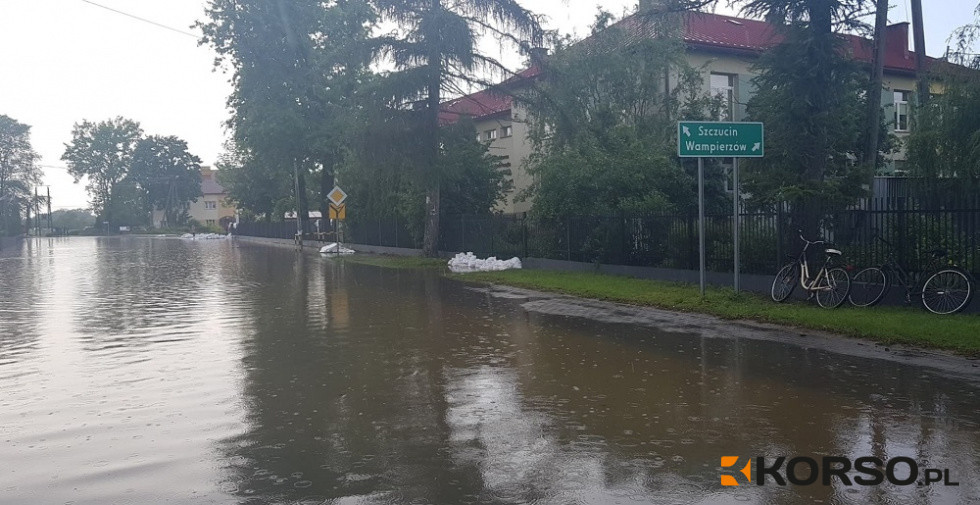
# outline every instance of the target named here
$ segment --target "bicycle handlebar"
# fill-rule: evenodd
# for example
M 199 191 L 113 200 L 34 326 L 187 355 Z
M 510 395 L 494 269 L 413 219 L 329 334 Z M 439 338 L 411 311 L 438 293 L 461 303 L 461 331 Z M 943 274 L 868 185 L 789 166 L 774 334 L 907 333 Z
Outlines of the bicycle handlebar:
M 798 229 L 799 238 L 808 245 L 823 244 L 827 243 L 826 241 L 820 240 L 815 241 L 811 241 L 805 238 L 803 234 L 803 230 L 802 229 Z

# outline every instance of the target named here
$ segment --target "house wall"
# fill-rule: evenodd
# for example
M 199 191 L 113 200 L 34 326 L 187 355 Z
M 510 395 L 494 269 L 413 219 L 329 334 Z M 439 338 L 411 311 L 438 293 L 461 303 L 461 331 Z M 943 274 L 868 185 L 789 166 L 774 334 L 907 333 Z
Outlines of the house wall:
M 496 210 L 507 214 L 527 212 L 531 206 L 531 202 L 515 202 L 516 197 L 531 184 L 532 178 L 523 168 L 524 161 L 530 156 L 531 149 L 527 125 L 524 119 L 526 115 L 521 107 L 515 105 L 511 110 L 510 117 L 498 118 L 488 120 L 476 121 L 475 127 L 481 141 L 485 141 L 487 131 L 496 130 L 497 138 L 490 141 L 490 155 L 503 157 L 504 168 L 509 169 L 511 173 L 510 179 L 515 183 L 512 191 L 506 196 L 506 200 L 497 206 Z M 504 136 L 505 130 L 508 126 L 512 128 L 512 135 Z
M 532 184 L 533 178 L 525 171 L 524 162 L 531 156 L 531 148 L 526 121 L 527 112 L 515 104 L 509 119 L 495 119 L 475 122 L 482 139 L 486 130 L 498 128 L 498 138 L 491 142 L 491 153 L 506 157 L 515 187 L 503 204 L 499 205 L 497 210 L 506 213 L 519 213 L 529 211 L 532 205 L 532 201 L 516 202 L 515 197 Z M 752 67 L 758 57 L 750 54 L 713 51 L 692 47 L 687 53 L 688 63 L 702 72 L 704 93 L 710 93 L 710 77 L 712 73 L 735 75 L 734 121 L 747 121 L 746 105 L 756 91 L 752 79 L 756 74 Z M 915 93 L 916 83 L 913 76 L 886 71 L 883 80 L 882 99 L 883 117 L 889 131 L 900 139 L 899 150 L 886 156 L 886 166 L 880 171 L 880 175 L 900 175 L 907 156 L 905 146 L 909 131 L 895 131 L 896 109 L 893 97 L 895 90 L 907 90 Z M 506 126 L 514 128 L 512 137 L 503 137 L 501 129 Z M 669 77 L 671 87 L 677 85 L 677 74 Z M 942 89 L 934 88 L 931 92 L 938 93 Z

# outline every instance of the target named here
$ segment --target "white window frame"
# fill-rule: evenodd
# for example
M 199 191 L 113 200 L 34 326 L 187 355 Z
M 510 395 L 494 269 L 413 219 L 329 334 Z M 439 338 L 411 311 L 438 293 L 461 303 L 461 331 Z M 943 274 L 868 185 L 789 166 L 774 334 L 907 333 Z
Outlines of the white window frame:
M 709 76 L 710 93 L 712 98 L 716 98 L 720 96 L 725 104 L 713 112 L 714 119 L 720 121 L 735 121 L 735 114 L 737 74 L 732 74 L 717 72 L 712 72 Z M 728 82 L 724 84 L 714 82 L 716 77 L 725 79 Z
M 497 129 L 491 129 L 484 132 L 486 141 L 490 141 L 494 140 L 498 138 Z
M 910 131 L 910 111 L 909 100 L 912 95 L 912 90 L 893 89 L 893 102 L 895 109 L 895 113 L 894 118 L 895 124 L 894 128 L 896 132 L 906 132 Z M 901 119 L 904 117 L 904 125 Z
M 513 134 L 513 129 L 512 125 L 507 125 L 502 128 L 502 137 L 506 138 L 507 137 L 511 137 Z
M 205 203 L 205 209 L 208 210 L 217 210 L 218 206 L 216 201 L 209 201 L 207 200 L 203 203 Z

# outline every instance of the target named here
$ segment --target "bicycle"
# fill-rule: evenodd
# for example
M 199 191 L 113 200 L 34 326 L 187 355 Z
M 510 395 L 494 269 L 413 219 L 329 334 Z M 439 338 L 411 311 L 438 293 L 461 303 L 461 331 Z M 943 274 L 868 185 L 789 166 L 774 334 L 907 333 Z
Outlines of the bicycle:
M 818 304 L 825 308 L 837 308 L 846 301 L 851 287 L 851 280 L 846 270 L 838 266 L 832 266 L 833 261 L 842 255 L 841 251 L 830 247 L 824 248 L 825 259 L 823 264 L 814 277 L 810 277 L 810 267 L 807 258 L 807 251 L 811 245 L 825 245 L 826 241 L 810 241 L 805 238 L 800 229 L 799 237 L 804 243 L 803 249 L 795 260 L 783 266 L 776 275 L 771 288 L 771 297 L 776 302 L 782 302 L 790 296 L 798 283 L 801 287 L 809 293 L 808 299 L 815 297 Z
M 897 261 L 891 251 L 895 248 L 891 244 L 876 234 L 875 238 L 890 248 L 885 264 L 864 268 L 854 275 L 853 282 L 854 288 L 849 297 L 850 304 L 860 307 L 876 306 L 885 296 L 894 281 L 901 283 L 906 289 L 905 297 L 906 305 L 911 305 L 913 292 L 918 291 L 917 297 L 925 309 L 933 313 L 942 315 L 960 312 L 970 303 L 975 290 L 973 281 L 969 273 L 951 263 L 941 265 L 942 261 L 947 255 L 947 251 L 940 249 L 929 250 L 933 266 L 918 278 L 926 278 L 919 289 L 918 279 L 903 268 Z

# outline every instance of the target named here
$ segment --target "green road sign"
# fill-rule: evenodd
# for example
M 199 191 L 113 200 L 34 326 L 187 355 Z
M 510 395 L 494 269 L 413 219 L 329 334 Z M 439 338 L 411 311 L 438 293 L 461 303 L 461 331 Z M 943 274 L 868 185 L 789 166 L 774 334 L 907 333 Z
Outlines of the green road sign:
M 678 121 L 678 156 L 683 157 L 764 157 L 764 139 L 763 122 L 722 122 Z

